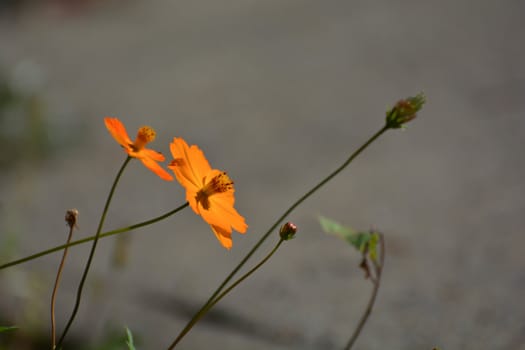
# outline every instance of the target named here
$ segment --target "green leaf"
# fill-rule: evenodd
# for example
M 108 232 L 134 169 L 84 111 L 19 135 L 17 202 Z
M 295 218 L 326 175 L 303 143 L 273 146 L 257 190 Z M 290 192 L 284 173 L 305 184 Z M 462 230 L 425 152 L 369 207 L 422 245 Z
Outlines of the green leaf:
M 2 332 L 14 330 L 18 329 L 18 327 L 14 326 L 0 326 L 0 332 Z
M 326 233 L 334 235 L 346 241 L 352 245 L 361 252 L 368 239 L 368 234 L 360 233 L 350 227 L 345 226 L 331 219 L 321 216 L 320 215 L 319 221 L 322 228 Z
M 127 345 L 129 350 L 136 350 L 134 344 L 133 337 L 132 333 L 129 328 L 126 327 L 126 336 L 127 334 L 126 343 Z
M 319 221 L 322 228 L 326 233 L 334 235 L 346 241 L 357 249 L 360 253 L 365 253 L 367 250 L 370 257 L 375 262 L 377 258 L 377 244 L 379 241 L 379 235 L 374 232 L 360 232 L 353 229 L 351 227 L 345 226 L 331 219 L 319 215 Z
M 368 249 L 370 258 L 372 261 L 377 262 L 377 247 L 379 240 L 379 234 L 376 232 L 370 232 L 370 237 Z
M 349 238 L 350 243 L 352 243 L 360 252 L 364 253 L 367 245 L 370 241 L 371 239 L 371 235 L 367 232 L 358 232 L 355 236 L 354 238 L 350 237 Z
M 351 228 L 344 226 L 337 222 L 331 219 L 319 215 L 319 221 L 322 228 L 326 233 L 332 234 L 338 236 L 343 239 L 347 239 L 347 237 L 355 235 L 357 232 Z

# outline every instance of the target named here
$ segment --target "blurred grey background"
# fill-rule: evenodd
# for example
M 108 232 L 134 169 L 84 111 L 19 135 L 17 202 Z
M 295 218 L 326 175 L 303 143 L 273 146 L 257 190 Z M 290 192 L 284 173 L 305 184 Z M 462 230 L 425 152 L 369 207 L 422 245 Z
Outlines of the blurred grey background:
M 101 240 L 72 335 L 97 350 L 111 328 L 122 333 L 126 324 L 140 340 L 140 349 L 165 349 L 194 312 L 282 212 L 302 194 L 340 164 L 356 148 L 383 125 L 385 110 L 401 98 L 425 91 L 429 103 L 405 131 L 389 131 L 347 169 L 289 217 L 300 229 L 296 239 L 285 244 L 263 269 L 237 289 L 183 340 L 180 349 L 342 349 L 363 311 L 372 287 L 358 268 L 360 256 L 343 243 L 322 233 L 315 217 L 321 214 L 363 231 L 371 227 L 386 233 L 387 265 L 375 309 L 355 349 L 510 349 L 525 349 L 524 256 L 525 163 L 523 155 L 525 124 L 525 3 L 521 1 L 312 1 L 286 0 L 16 1 L 2 2 L 0 21 L 0 70 L 8 99 L 1 115 L 0 238 L 2 263 L 64 243 L 67 232 L 63 219 L 66 209 L 77 208 L 81 214 L 76 239 L 94 233 L 108 189 L 125 155 L 105 129 L 103 116 L 120 117 L 132 135 L 145 123 L 159 132 L 153 147 L 167 154 L 169 141 L 177 135 L 201 147 L 215 168 L 227 170 L 236 183 L 238 211 L 245 216 L 250 230 L 244 237 L 235 233 L 233 250 L 222 249 L 206 224 L 189 210 L 158 224 L 127 234 L 127 261 L 122 269 L 113 265 L 114 237 Z M 60 253 L 0 272 L 0 318 L 20 327 L 20 333 L 41 331 L 48 342 L 48 305 Z M 184 193 L 178 184 L 162 181 L 135 161 L 124 174 L 104 227 L 111 229 L 138 222 L 163 213 L 183 203 Z M 59 332 L 69 315 L 89 244 L 71 249 L 57 303 Z M 278 239 L 270 239 L 257 256 L 261 257 Z

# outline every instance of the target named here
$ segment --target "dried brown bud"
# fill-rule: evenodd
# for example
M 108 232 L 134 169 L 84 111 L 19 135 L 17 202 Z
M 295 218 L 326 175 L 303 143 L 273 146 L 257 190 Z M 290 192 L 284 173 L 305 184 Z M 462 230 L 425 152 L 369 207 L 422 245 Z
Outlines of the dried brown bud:
M 77 227 L 77 222 L 79 213 L 77 209 L 70 209 L 66 211 L 65 220 L 70 228 Z

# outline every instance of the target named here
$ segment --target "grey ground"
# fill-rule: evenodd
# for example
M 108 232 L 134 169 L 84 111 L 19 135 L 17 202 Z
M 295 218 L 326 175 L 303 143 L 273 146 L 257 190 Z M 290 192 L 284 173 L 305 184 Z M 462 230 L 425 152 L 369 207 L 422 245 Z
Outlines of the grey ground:
M 189 317 L 270 225 L 296 198 L 327 174 L 382 125 L 385 110 L 399 98 L 424 91 L 429 99 L 422 114 L 404 131 L 388 132 L 347 170 L 289 216 L 301 229 L 296 239 L 286 244 L 256 276 L 241 286 L 217 307 L 217 312 L 193 330 L 182 343 L 180 349 L 341 349 L 359 318 L 371 289 L 356 266 L 360 257 L 340 242 L 321 233 L 315 217 L 320 213 L 360 229 L 377 228 L 385 233 L 388 247 L 387 266 L 376 306 L 356 349 L 428 350 L 437 345 L 444 349 L 525 349 L 524 256 L 525 162 L 523 158 L 525 123 L 525 4 L 519 1 L 314 1 L 285 0 L 101 1 L 85 11 L 68 15 L 50 9 L 33 9 L 0 22 L 0 63 L 9 69 L 26 60 L 40 67 L 53 125 L 75 135 L 77 142 L 48 161 L 25 163 L 12 169 L 2 169 L 0 227 L 5 232 L 16 232 L 17 258 L 63 242 L 66 234 L 62 218 L 66 208 L 75 207 L 80 211 L 80 237 L 94 232 L 110 182 L 125 156 L 106 132 L 101 119 L 107 114 L 123 119 L 131 133 L 144 123 L 158 129 L 157 148 L 168 154 L 167 144 L 174 135 L 200 145 L 214 166 L 228 171 L 237 184 L 237 207 L 251 227 L 245 236 L 234 234 L 234 248 L 229 252 L 220 247 L 207 226 L 189 210 L 157 225 L 130 234 L 128 265 L 121 271 L 110 267 L 114 238 L 102 240 L 74 332 L 96 344 L 105 325 L 128 326 L 142 337 L 142 349 L 165 349 Z M 16 314 L 19 327 L 39 326 L 47 331 L 47 305 L 59 255 L 52 255 L 3 273 L 3 305 L 0 314 Z M 118 188 L 106 227 L 112 228 L 140 221 L 172 209 L 184 201 L 179 184 L 163 182 L 134 162 Z M 59 327 L 64 327 L 88 246 L 72 250 L 59 296 Z M 264 246 L 266 252 L 276 238 Z

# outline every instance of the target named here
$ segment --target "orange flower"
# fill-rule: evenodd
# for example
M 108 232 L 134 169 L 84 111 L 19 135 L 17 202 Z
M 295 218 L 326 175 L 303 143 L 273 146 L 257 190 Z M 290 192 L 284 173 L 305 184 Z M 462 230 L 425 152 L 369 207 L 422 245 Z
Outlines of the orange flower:
M 152 128 L 145 126 L 139 128 L 135 142 L 131 141 L 123 124 L 116 118 L 106 117 L 104 120 L 106 127 L 115 140 L 121 145 L 129 156 L 138 159 L 149 169 L 161 178 L 168 181 L 172 181 L 173 177 L 163 168 L 157 163 L 165 160 L 164 155 L 154 150 L 146 148 L 147 143 L 151 142 L 155 139 L 156 133 Z
M 216 169 L 212 169 L 202 151 L 195 145 L 189 146 L 182 138 L 175 138 L 169 146 L 174 159 L 168 166 L 174 173 L 178 181 L 186 190 L 186 198 L 194 212 L 201 216 L 211 227 L 217 238 L 224 247 L 229 249 L 233 246 L 231 236 L 232 228 L 241 233 L 245 233 L 248 227 L 244 219 L 234 208 L 234 190 L 233 183 L 226 173 Z

